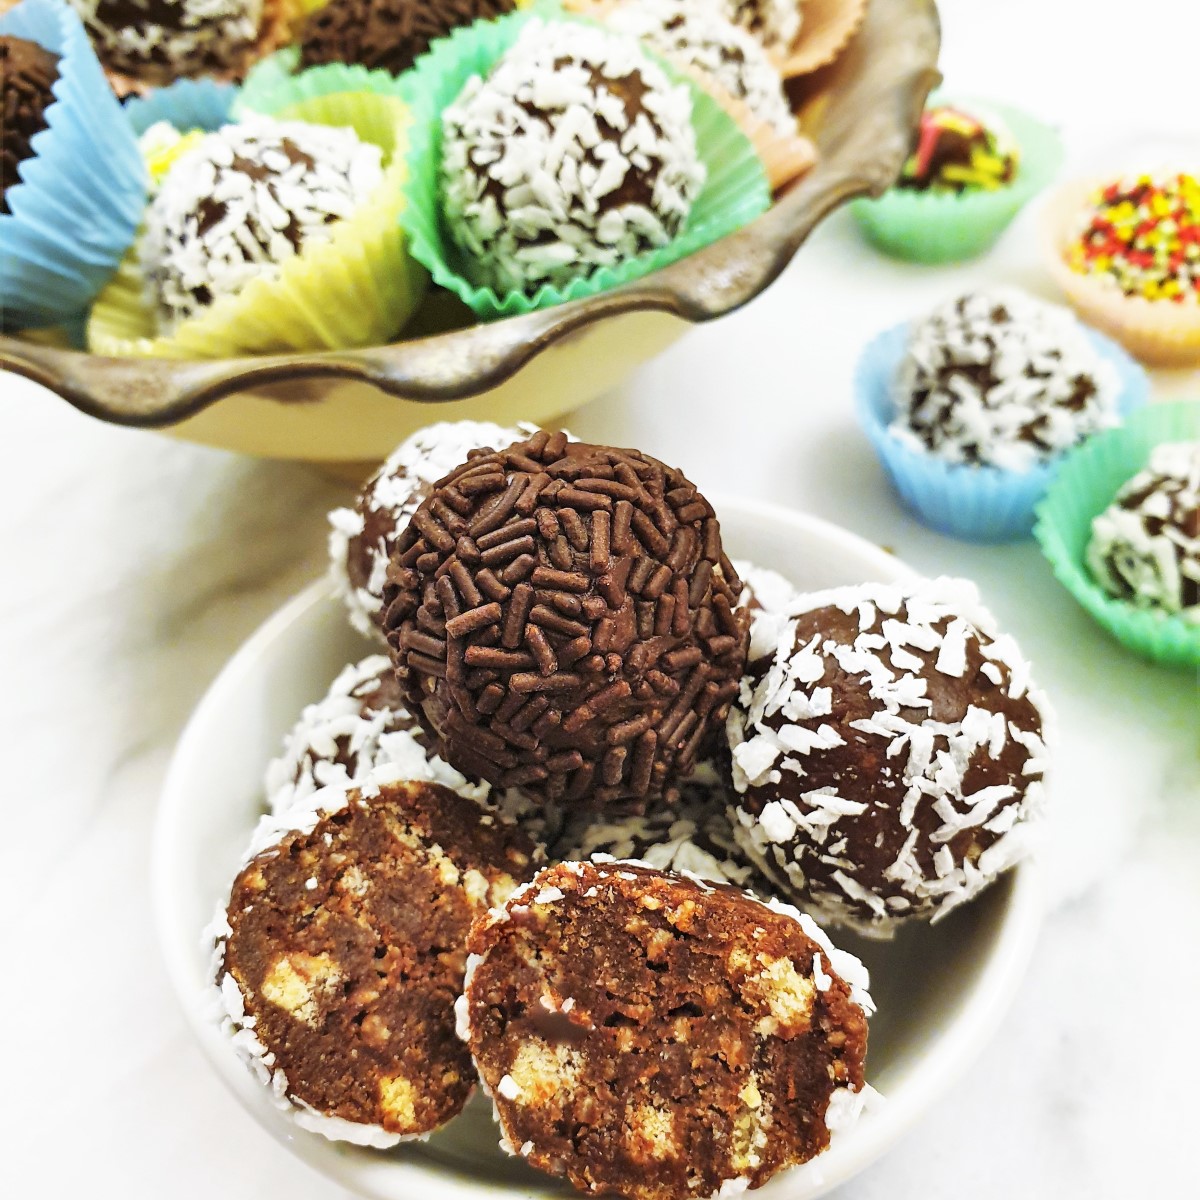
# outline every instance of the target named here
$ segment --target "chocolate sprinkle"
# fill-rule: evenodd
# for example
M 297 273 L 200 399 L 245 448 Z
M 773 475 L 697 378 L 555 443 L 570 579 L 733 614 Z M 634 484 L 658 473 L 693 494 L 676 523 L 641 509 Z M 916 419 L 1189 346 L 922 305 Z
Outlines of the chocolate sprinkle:
M 502 451 L 475 456 L 435 486 L 396 545 L 384 593 L 384 626 L 409 707 L 440 742 L 444 758 L 465 773 L 574 806 L 638 812 L 649 801 L 674 795 L 674 782 L 692 772 L 702 740 L 723 722 L 745 666 L 749 615 L 735 606 L 742 586 L 720 547 L 719 525 L 710 506 L 682 474 L 637 451 L 567 442 L 565 435 L 542 433 Z M 521 551 L 499 572 L 506 588 L 493 587 L 479 544 Z M 439 502 L 484 478 L 490 483 L 461 511 Z M 416 640 L 429 627 L 444 629 L 444 650 Z M 611 514 L 611 523 L 589 517 L 573 527 L 567 513 Z M 555 606 L 562 599 L 579 602 L 569 617 Z M 554 530 L 574 527 L 575 540 Z M 461 585 L 464 571 L 478 593 Z
M 21 181 L 19 165 L 33 155 L 30 139 L 48 127 L 44 112 L 55 100 L 52 89 L 58 77 L 58 57 L 32 41 L 13 36 L 0 36 L 0 189 L 0 214 L 9 214 L 8 191 Z

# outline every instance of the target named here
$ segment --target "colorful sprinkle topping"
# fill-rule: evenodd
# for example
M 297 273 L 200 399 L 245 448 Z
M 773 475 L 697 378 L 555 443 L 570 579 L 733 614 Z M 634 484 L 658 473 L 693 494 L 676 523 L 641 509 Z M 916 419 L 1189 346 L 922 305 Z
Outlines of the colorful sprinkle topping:
M 1180 174 L 1159 178 L 1147 175 L 1115 181 L 1093 194 L 1083 215 L 1080 234 L 1067 250 L 1066 261 L 1075 272 L 1110 278 L 1124 294 L 1152 300 L 1169 300 L 1178 303 L 1200 301 L 1200 183 L 1194 175 Z
M 997 120 L 989 117 L 989 124 L 958 109 L 946 106 L 936 106 L 925 111 L 922 116 L 915 150 L 906 163 L 899 183 L 903 188 L 961 192 L 970 189 L 995 190 L 1012 182 L 1018 166 L 1018 149 L 1008 130 Z

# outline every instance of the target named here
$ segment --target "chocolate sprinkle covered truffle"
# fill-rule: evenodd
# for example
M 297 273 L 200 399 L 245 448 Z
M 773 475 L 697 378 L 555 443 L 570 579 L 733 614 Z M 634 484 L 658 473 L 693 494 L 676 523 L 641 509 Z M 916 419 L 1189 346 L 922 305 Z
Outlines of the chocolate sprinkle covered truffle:
M 1025 472 L 1099 431 L 1117 425 L 1120 381 L 1114 366 L 1103 358 L 1069 310 L 1037 300 L 1011 288 L 968 293 L 942 306 L 914 327 L 893 388 L 896 414 L 889 431 L 949 462 L 991 466 Z
M 427 749 L 427 740 L 415 718 L 404 707 L 399 686 L 388 657 L 376 654 L 346 668 L 336 677 L 324 699 L 306 707 L 295 727 L 287 735 L 281 755 L 269 764 L 265 778 L 268 802 L 273 812 L 282 812 L 324 787 L 358 784 L 384 767 L 399 779 L 434 781 L 468 798 L 483 802 L 488 796 L 488 786 L 472 783 Z
M 1200 442 L 1160 444 L 1153 452 L 1147 467 L 1122 486 L 1112 504 L 1094 520 L 1085 558 L 1090 572 L 1105 591 L 1140 608 L 1157 610 L 1200 623 Z
M 641 51 L 636 41 L 587 24 L 531 20 L 485 80 L 474 76 L 443 115 L 441 189 L 447 231 L 462 253 L 464 273 L 476 284 L 504 294 L 514 290 L 532 294 L 543 284 L 559 286 L 670 243 L 685 225 L 705 177 L 691 121 L 691 98 L 686 86 L 673 84 Z
M 985 119 L 948 106 L 933 106 L 922 113 L 916 147 L 902 170 L 897 186 L 910 190 L 959 193 L 972 190 L 994 191 L 1013 182 L 1019 166 L 1019 149 L 1011 133 L 999 118 L 989 114 Z
M 466 461 L 471 452 L 508 446 L 535 431 L 533 426 L 506 428 L 487 422 L 440 422 L 417 431 L 399 445 L 363 487 L 353 509 L 335 509 L 329 516 L 331 527 L 329 542 L 332 576 L 336 590 L 346 603 L 352 625 L 367 637 L 381 637 L 382 599 L 387 567 L 396 541 L 411 516 L 441 478 Z
M 226 125 L 180 157 L 170 169 L 148 211 L 140 255 L 157 303 L 161 327 L 167 332 L 221 298 L 236 294 L 252 280 L 274 278 L 287 260 L 330 236 L 331 226 L 352 214 L 383 181 L 381 148 L 359 140 L 354 130 L 253 116 L 236 125 Z
M 180 78 L 229 73 L 231 66 L 236 70 L 257 42 L 263 18 L 263 0 L 68 0 L 84 21 L 101 63 L 110 70 L 158 87 Z
M 20 165 L 33 155 L 31 139 L 47 127 L 45 112 L 55 101 L 53 86 L 58 78 L 58 57 L 35 42 L 9 35 L 1 35 L 0 40 L 0 214 L 9 214 L 8 190 L 20 182 Z
M 473 458 L 439 483 L 399 538 L 389 572 L 385 626 L 409 707 L 437 740 L 444 758 L 466 774 L 572 806 L 638 811 L 692 771 L 701 744 L 725 717 L 745 665 L 748 615 L 734 606 L 742 587 L 722 549 L 719 524 L 710 505 L 681 473 L 640 452 L 569 442 L 565 434 L 540 432 L 527 442 Z
M 832 1135 L 852 1123 L 863 1105 L 868 1012 L 867 973 L 857 959 L 836 949 L 812 920 L 783 905 L 768 905 L 740 891 L 628 864 L 565 864 L 543 870 L 474 932 L 459 1025 L 494 1103 L 506 1147 L 543 1172 L 566 1177 L 581 1193 L 650 1200 L 732 1196 L 824 1151 Z
M 1000 636 L 971 584 L 942 578 L 905 586 L 869 584 L 810 595 L 793 612 L 776 615 L 778 654 L 759 682 L 748 682 L 727 723 L 738 799 L 736 832 L 742 844 L 777 884 L 809 909 L 872 936 L 887 936 L 909 918 L 936 919 L 975 896 L 1028 850 L 1031 820 L 1041 808 L 1046 706 L 1031 686 L 1028 666 L 1010 636 Z
M 786 99 L 779 70 L 772 64 L 763 47 L 745 28 L 735 24 L 715 5 L 698 4 L 693 0 L 633 0 L 618 7 L 609 22 L 614 29 L 634 36 L 671 61 L 691 69 L 716 84 L 735 99 L 744 100 L 749 109 L 781 135 L 796 135 L 798 125 Z
M 472 922 L 506 899 L 534 871 L 534 848 L 521 833 L 469 800 L 433 783 L 398 783 L 347 790 L 325 788 L 278 820 L 266 818 L 256 834 L 250 858 L 233 885 L 229 905 L 213 926 L 215 969 L 227 1028 L 235 1047 L 296 1123 L 333 1140 L 383 1147 L 430 1133 L 461 1111 L 476 1082 L 470 1057 L 455 1035 L 454 1003 L 463 983 L 468 935 Z
M 299 66 L 303 69 L 332 62 L 385 70 L 396 76 L 410 69 L 417 58 L 426 53 L 432 42 L 478 20 L 493 19 L 515 10 L 515 0 L 330 0 L 309 15 L 301 32 Z

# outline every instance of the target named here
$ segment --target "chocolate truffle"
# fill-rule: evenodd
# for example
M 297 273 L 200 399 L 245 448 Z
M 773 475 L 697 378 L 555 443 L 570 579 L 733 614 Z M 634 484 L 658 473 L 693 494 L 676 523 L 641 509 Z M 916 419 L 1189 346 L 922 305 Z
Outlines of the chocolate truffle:
M 738 839 L 782 890 L 819 914 L 872 936 L 887 937 L 905 920 L 939 918 L 976 895 L 1028 850 L 1031 821 L 1041 806 L 1046 754 L 1044 742 L 1045 704 L 1030 685 L 1029 668 L 1010 636 L 1001 636 L 970 583 L 940 579 L 905 585 L 868 584 L 809 595 L 785 624 L 778 652 L 766 676 L 744 690 L 729 719 Z
M 35 42 L 9 35 L 0 35 L 0 214 L 9 214 L 8 191 L 21 181 L 19 166 L 34 154 L 31 139 L 47 127 L 45 112 L 55 101 L 53 87 L 58 78 L 58 57 Z
M 473 931 L 465 994 L 458 1006 L 459 1026 L 494 1102 L 505 1145 L 539 1170 L 565 1177 L 585 1194 L 617 1194 L 629 1200 L 662 1200 L 733 1195 L 825 1150 L 833 1132 L 851 1122 L 863 1104 L 869 998 L 866 972 L 857 959 L 836 950 L 814 922 L 785 906 L 769 905 L 736 890 L 628 864 L 564 864 L 544 870 Z
M 543 283 L 558 286 L 668 244 L 684 227 L 705 177 L 691 121 L 691 98 L 686 86 L 673 84 L 641 51 L 636 41 L 587 24 L 531 20 L 485 80 L 474 76 L 443 115 L 441 189 L 447 230 L 461 252 L 464 271 L 473 282 L 504 295 L 511 291 L 535 292 Z
M 908 189 L 958 193 L 971 190 L 995 190 L 1011 183 L 1016 175 L 1019 163 L 1019 149 L 1011 133 L 998 117 L 988 114 L 985 120 L 948 106 L 936 106 L 925 110 L 921 117 L 917 145 L 904 167 L 896 186 Z
M 797 122 L 784 93 L 781 75 L 759 42 L 744 28 L 735 24 L 717 6 L 697 5 L 694 0 L 634 0 L 617 8 L 609 22 L 614 29 L 635 36 L 662 56 L 714 83 L 736 99 L 743 100 L 752 112 L 768 123 L 781 135 L 796 135 Z
M 228 73 L 232 64 L 236 70 L 256 44 L 263 19 L 263 0 L 67 0 L 83 20 L 103 67 L 151 85 L 164 86 L 178 78 Z
M 381 148 L 359 140 L 354 130 L 253 116 L 238 124 L 224 126 L 180 157 L 171 167 L 148 210 L 140 257 L 157 301 L 160 325 L 166 333 L 218 300 L 236 294 L 252 280 L 275 278 L 286 261 L 330 236 L 333 224 L 351 215 L 383 181 Z
M 504 900 L 534 871 L 534 848 L 523 835 L 474 803 L 435 783 L 398 783 L 350 790 L 324 789 L 278 819 L 266 818 L 255 835 L 250 858 L 234 882 L 226 911 L 214 922 L 215 976 L 233 1045 L 298 1125 L 332 1139 L 382 1147 L 431 1132 L 461 1111 L 476 1081 L 470 1057 L 455 1035 L 454 1003 L 464 978 L 467 936 L 473 921 Z
M 1105 591 L 1140 608 L 1157 610 L 1200 623 L 1200 442 L 1163 444 L 1154 449 L 1147 467 L 1122 486 L 1113 503 L 1094 520 L 1085 559 L 1090 572 Z
M 515 10 L 515 0 L 331 0 L 308 16 L 301 33 L 299 65 L 301 69 L 329 63 L 357 64 L 372 69 L 383 69 L 397 76 L 410 69 L 417 58 L 426 53 L 432 42 L 478 20 L 490 20 Z
M 735 840 L 729 814 L 733 796 L 716 763 L 704 762 L 699 765 L 693 777 L 681 784 L 679 800 L 673 806 L 659 800 L 640 815 L 599 818 L 594 813 L 580 812 L 569 820 L 550 856 L 557 860 L 586 861 L 601 856 L 622 860 L 635 860 L 654 868 L 690 874 L 710 881 L 729 884 L 767 896 L 774 890 Z
M 336 677 L 324 699 L 306 707 L 295 727 L 287 735 L 281 755 L 269 764 L 265 779 L 268 802 L 273 812 L 280 813 L 326 786 L 347 786 L 363 781 L 383 767 L 402 779 L 433 781 L 480 803 L 487 799 L 489 787 L 472 783 L 427 749 L 427 738 L 403 704 L 400 688 L 388 657 L 376 654 L 346 668 Z
M 542 432 L 522 444 L 477 456 L 443 479 L 416 512 L 396 545 L 385 593 L 387 634 L 409 707 L 437 740 L 443 757 L 465 774 L 573 806 L 639 811 L 692 772 L 702 740 L 724 719 L 745 665 L 748 617 L 734 605 L 742 587 L 722 549 L 719 524 L 710 505 L 681 473 L 637 451 L 569 442 L 565 434 Z
M 460 421 L 438 423 L 417 431 L 399 445 L 365 484 L 353 509 L 337 509 L 329 514 L 331 529 L 329 543 L 332 577 L 336 589 L 347 605 L 352 625 L 367 637 L 381 637 L 383 586 L 395 541 L 421 502 L 429 495 L 435 482 L 466 461 L 471 452 L 507 446 L 536 431 L 534 426 L 506 428 L 487 422 Z
M 1114 366 L 1100 355 L 1083 328 L 1067 309 L 1039 301 L 1011 288 L 969 293 L 941 306 L 914 327 L 893 390 L 896 415 L 890 433 L 949 462 L 994 466 L 1019 473 L 1058 455 L 1097 431 L 1117 425 L 1120 380 Z
M 796 40 L 802 24 L 801 0 L 716 0 L 729 18 L 748 30 L 765 46 L 781 53 L 786 52 Z

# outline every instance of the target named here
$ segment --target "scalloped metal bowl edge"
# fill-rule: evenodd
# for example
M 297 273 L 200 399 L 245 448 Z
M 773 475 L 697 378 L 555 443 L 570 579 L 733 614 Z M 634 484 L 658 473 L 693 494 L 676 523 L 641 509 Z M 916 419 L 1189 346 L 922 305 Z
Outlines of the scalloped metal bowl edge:
M 880 193 L 894 180 L 907 153 L 913 126 L 935 82 L 940 29 L 934 0 L 872 0 L 863 29 L 844 55 L 821 76 L 820 91 L 825 101 L 817 136 L 823 156 L 817 167 L 752 224 L 666 269 L 608 293 L 523 316 L 381 347 L 210 361 L 106 358 L 0 335 L 0 367 L 32 379 L 94 418 L 130 426 L 163 429 L 186 421 L 178 432 L 195 440 L 277 457 L 354 460 L 376 457 L 427 417 L 402 401 L 448 405 L 438 418 L 494 413 L 515 402 L 523 418 L 547 421 L 622 381 L 632 370 L 695 324 L 723 316 L 750 301 L 774 281 L 822 218 L 855 195 Z M 316 438 L 311 419 L 295 444 L 277 444 L 269 430 L 257 438 L 212 417 L 218 400 L 256 398 L 270 410 L 238 409 L 238 421 L 254 421 L 278 413 L 280 402 L 302 406 L 355 392 L 362 402 L 359 425 L 387 427 L 329 445 L 330 421 Z M 555 369 L 532 370 L 549 350 L 569 348 Z M 620 338 L 596 336 L 608 324 L 621 328 Z M 511 385 L 522 376 L 524 399 L 518 402 Z M 529 411 L 529 397 L 539 397 L 538 412 Z M 380 400 L 403 412 L 381 411 Z

